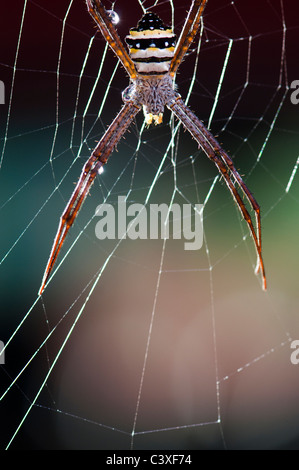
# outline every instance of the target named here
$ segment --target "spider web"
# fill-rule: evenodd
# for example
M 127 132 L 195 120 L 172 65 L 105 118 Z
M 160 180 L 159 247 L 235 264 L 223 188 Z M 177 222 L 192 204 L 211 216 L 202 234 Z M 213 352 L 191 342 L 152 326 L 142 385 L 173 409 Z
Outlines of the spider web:
M 177 82 L 182 97 L 212 131 L 230 155 L 262 208 L 264 257 L 269 287 L 264 294 L 259 277 L 254 275 L 255 251 L 246 225 L 215 168 L 166 110 L 162 126 L 146 129 L 140 114 L 110 159 L 103 174 L 98 177 L 66 241 L 52 279 L 41 299 L 37 295 L 58 222 L 86 159 L 121 106 L 121 93 L 129 81 L 93 24 L 83 0 L 63 0 L 54 3 L 43 0 L 16 0 L 1 13 L 1 80 L 5 86 L 5 104 L 1 104 L 1 307 L 0 339 L 5 346 L 5 363 L 0 367 L 1 449 L 181 449 L 298 448 L 298 369 L 290 360 L 292 340 L 299 337 L 297 272 L 298 268 L 298 108 L 291 103 L 289 86 L 295 78 L 296 42 L 295 2 L 284 0 L 241 1 L 209 0 L 204 16 L 204 27 L 178 73 Z M 157 204 L 203 204 L 204 244 L 199 251 L 184 251 L 182 240 L 98 240 L 95 235 L 96 209 L 102 203 L 116 204 L 120 195 L 129 203 Z M 115 8 L 121 19 L 117 27 L 122 40 L 146 10 L 154 10 L 179 33 L 191 2 L 174 0 L 105 1 L 106 8 Z

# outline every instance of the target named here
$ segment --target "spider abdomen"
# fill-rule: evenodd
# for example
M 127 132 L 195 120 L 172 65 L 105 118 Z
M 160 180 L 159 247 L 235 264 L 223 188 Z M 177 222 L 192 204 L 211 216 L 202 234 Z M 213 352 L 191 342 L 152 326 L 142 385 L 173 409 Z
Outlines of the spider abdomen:
M 176 37 L 171 28 L 167 27 L 159 17 L 153 13 L 146 13 L 138 23 L 138 27 L 130 29 L 130 34 L 125 38 L 129 48 L 129 53 L 131 58 L 134 63 L 136 70 L 139 74 L 150 75 L 165 74 L 169 71 L 170 63 L 174 55 Z

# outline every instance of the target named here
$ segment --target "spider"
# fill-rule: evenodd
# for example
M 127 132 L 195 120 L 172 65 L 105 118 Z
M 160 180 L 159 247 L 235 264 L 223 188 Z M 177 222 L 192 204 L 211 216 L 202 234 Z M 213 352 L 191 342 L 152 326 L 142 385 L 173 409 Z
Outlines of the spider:
M 266 289 L 266 279 L 261 246 L 261 228 L 260 207 L 233 164 L 232 160 L 211 133 L 186 105 L 179 94 L 175 90 L 175 75 L 198 31 L 203 11 L 208 0 L 193 0 L 178 41 L 172 30 L 166 26 L 156 14 L 151 12 L 146 13 L 125 39 L 128 46 L 128 52 L 114 27 L 112 13 L 107 11 L 100 0 L 86 0 L 87 8 L 102 34 L 130 77 L 130 83 L 121 96 L 124 103 L 119 113 L 96 146 L 83 168 L 79 180 L 69 201 L 62 215 L 38 295 L 42 294 L 67 234 L 75 219 L 84 201 L 97 174 L 101 172 L 111 153 L 138 113 L 143 108 L 146 124 L 158 125 L 162 122 L 164 107 L 169 108 L 196 141 L 198 145 L 215 164 L 248 226 L 253 239 L 257 255 L 256 273 L 261 272 L 263 289 Z M 256 215 L 254 224 L 241 196 L 245 197 Z

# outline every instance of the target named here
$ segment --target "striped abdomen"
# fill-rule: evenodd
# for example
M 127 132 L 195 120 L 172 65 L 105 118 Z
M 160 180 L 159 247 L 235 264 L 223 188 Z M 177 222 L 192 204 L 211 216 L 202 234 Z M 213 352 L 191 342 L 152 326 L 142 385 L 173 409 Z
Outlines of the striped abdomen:
M 146 13 L 138 23 L 137 28 L 132 28 L 129 35 L 125 38 L 129 48 L 129 53 L 138 73 L 148 75 L 168 73 L 170 64 L 174 54 L 175 45 L 176 41 L 176 37 L 171 28 L 167 27 L 157 15 L 153 13 Z

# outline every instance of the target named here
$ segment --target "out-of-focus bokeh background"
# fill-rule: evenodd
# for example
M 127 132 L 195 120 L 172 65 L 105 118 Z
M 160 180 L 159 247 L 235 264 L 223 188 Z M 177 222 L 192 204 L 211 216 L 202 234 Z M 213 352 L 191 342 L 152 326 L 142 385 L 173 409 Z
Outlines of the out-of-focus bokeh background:
M 298 281 L 299 190 L 295 164 L 299 155 L 299 105 L 291 104 L 291 83 L 299 78 L 296 53 L 298 30 L 295 2 L 256 0 L 250 1 L 209 0 L 204 15 L 204 29 L 177 74 L 179 90 L 197 116 L 209 127 L 232 157 L 238 170 L 261 206 L 264 256 L 268 282 L 268 292 L 262 292 L 260 278 L 254 274 L 255 250 L 248 229 L 212 162 L 199 150 L 189 134 L 172 122 L 167 110 L 161 127 L 143 129 L 141 114 L 114 152 L 103 174 L 97 179 L 58 259 L 59 268 L 40 299 L 37 294 L 60 217 L 86 159 L 122 105 L 121 94 L 129 80 L 104 42 L 87 12 L 84 0 L 51 2 L 44 0 L 15 1 L 1 8 L 0 29 L 0 80 L 5 84 L 5 104 L 0 104 L 0 132 L 1 298 L 0 339 L 6 345 L 5 364 L 0 366 L 1 448 L 22 449 L 129 449 L 132 443 L 134 449 L 299 449 L 298 365 L 291 364 L 291 341 L 299 338 Z M 105 201 L 116 206 L 118 195 L 127 196 L 129 203 L 143 203 L 151 189 L 150 203 L 179 203 L 204 204 L 204 245 L 199 251 L 184 251 L 183 240 L 101 240 L 95 237 L 96 207 Z M 170 25 L 174 14 L 175 31 L 179 35 L 191 0 L 143 1 L 144 8 L 155 11 Z M 141 1 L 113 2 L 121 20 L 117 27 L 122 40 L 142 15 Z M 112 1 L 103 2 L 109 10 Z

